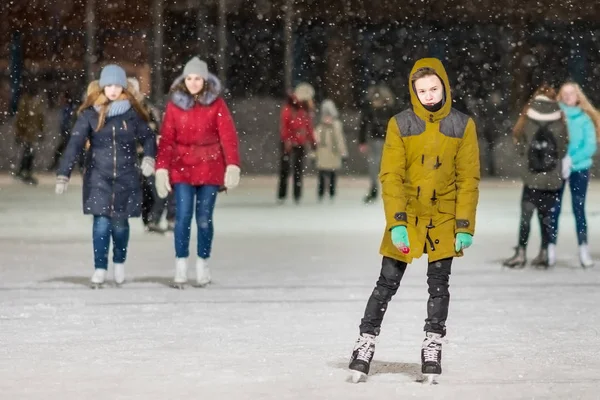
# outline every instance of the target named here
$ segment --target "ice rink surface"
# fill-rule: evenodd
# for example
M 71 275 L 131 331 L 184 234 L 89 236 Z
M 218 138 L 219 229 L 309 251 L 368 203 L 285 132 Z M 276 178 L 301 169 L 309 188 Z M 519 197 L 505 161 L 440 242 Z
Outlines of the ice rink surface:
M 173 238 L 145 234 L 139 219 L 131 221 L 132 231 L 127 268 L 127 282 L 122 288 L 88 289 L 92 269 L 91 218 L 82 215 L 80 182 L 75 178 L 65 197 L 54 196 L 52 178 L 44 178 L 39 187 L 26 187 L 6 176 L 0 178 L 0 399 L 48 399 L 312 399 L 598 399 L 600 360 L 600 267 L 583 271 L 579 266 L 569 194 L 565 196 L 558 248 L 558 265 L 549 271 L 501 269 L 500 260 L 511 255 L 517 239 L 520 184 L 507 181 L 482 181 L 475 243 L 453 267 L 447 341 L 443 350 L 443 373 L 437 386 L 424 386 L 415 382 L 420 376 L 419 354 L 427 299 L 425 258 L 411 265 L 388 311 L 378 341 L 369 382 L 356 385 L 347 382 L 347 364 L 366 302 L 378 276 L 380 261 L 378 249 L 383 227 L 382 203 L 366 207 L 359 202 L 368 185 L 364 179 L 342 178 L 336 202 L 316 204 L 314 179 L 308 179 L 303 205 L 274 205 L 275 179 L 243 177 L 241 187 L 219 198 L 215 216 L 216 231 L 211 267 L 215 281 L 209 288 L 176 290 L 169 287 L 174 267 Z M 593 182 L 588 198 L 590 241 L 595 260 L 600 258 L 596 244 L 600 235 L 600 183 Z M 535 223 L 528 257 L 535 257 L 540 239 Z

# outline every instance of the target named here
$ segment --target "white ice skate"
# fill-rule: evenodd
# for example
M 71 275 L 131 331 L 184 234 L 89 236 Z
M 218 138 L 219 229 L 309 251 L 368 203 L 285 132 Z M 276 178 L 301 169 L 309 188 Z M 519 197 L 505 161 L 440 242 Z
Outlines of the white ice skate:
M 196 287 L 203 287 L 207 285 L 211 282 L 211 275 L 207 260 L 208 259 L 198 258 L 196 264 Z
M 174 282 L 173 287 L 177 289 L 183 289 L 188 280 L 187 276 L 188 258 L 176 258 L 175 273 Z
M 579 248 L 579 254 L 581 266 L 584 268 L 589 268 L 594 266 L 594 261 L 589 251 L 588 245 L 586 244 L 582 244 Z
M 123 283 L 125 279 L 125 265 L 122 263 L 115 263 L 114 266 L 114 280 L 118 288 L 119 287 L 123 284 Z
M 106 277 L 107 270 L 105 269 L 98 268 L 96 269 L 95 269 L 94 273 L 91 279 L 91 283 L 90 285 L 92 289 L 97 289 L 102 287 L 105 281 Z

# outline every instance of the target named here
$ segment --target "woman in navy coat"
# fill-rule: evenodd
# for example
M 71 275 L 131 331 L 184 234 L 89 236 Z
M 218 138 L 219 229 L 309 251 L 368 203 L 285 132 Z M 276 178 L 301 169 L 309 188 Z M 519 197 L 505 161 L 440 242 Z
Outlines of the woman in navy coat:
M 148 116 L 128 88 L 126 73 L 122 68 L 116 65 L 107 65 L 101 72 L 100 80 L 89 85 L 86 100 L 79 110 L 79 115 L 57 172 L 56 194 L 61 194 L 66 190 L 70 175 L 79 155 L 88 141 L 89 147 L 83 181 L 83 213 L 94 216 L 93 222 L 94 273 L 91 279 L 92 287 L 98 287 L 104 283 L 108 266 L 109 248 L 112 236 L 115 284 L 120 285 L 125 280 L 124 264 L 126 259 L 129 237 L 129 218 L 140 216 L 142 199 L 140 172 L 145 176 L 154 174 L 154 159 L 156 152 L 155 136 L 148 124 Z M 144 157 L 139 168 L 137 162 L 136 146 L 138 142 L 144 147 Z

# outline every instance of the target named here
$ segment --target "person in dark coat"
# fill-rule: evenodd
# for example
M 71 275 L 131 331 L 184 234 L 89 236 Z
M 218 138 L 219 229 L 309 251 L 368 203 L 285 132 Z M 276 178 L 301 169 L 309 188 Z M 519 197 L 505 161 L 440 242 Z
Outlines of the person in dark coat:
M 88 96 L 79 110 L 79 115 L 68 144 L 57 171 L 56 193 L 61 194 L 66 190 L 73 167 L 86 143 L 89 140 L 89 158 L 83 179 L 83 214 L 94 216 L 93 227 L 93 239 L 95 271 L 91 279 L 92 287 L 98 287 L 104 283 L 108 265 L 108 255 L 111 238 L 113 239 L 113 256 L 115 281 L 119 286 L 124 280 L 124 264 L 126 259 L 129 237 L 129 218 L 140 217 L 142 199 L 140 170 L 145 177 L 154 174 L 154 158 L 156 154 L 156 145 L 155 136 L 148 124 L 148 116 L 132 93 L 127 90 L 128 84 L 125 71 L 117 65 L 109 65 L 103 68 L 99 81 L 92 82 L 88 88 Z M 138 168 L 136 148 L 138 142 L 143 145 L 145 157 Z
M 19 169 L 15 177 L 28 184 L 37 185 L 38 181 L 33 175 L 33 170 L 35 155 L 35 145 L 41 141 L 43 137 L 45 126 L 44 110 L 42 97 L 38 94 L 38 90 L 31 80 L 25 86 L 25 92 L 20 98 L 17 111 L 15 125 L 16 143 L 22 147 L 23 151 Z
M 362 113 L 358 140 L 360 152 L 367 155 L 368 168 L 370 184 L 369 190 L 367 194 L 363 199 L 365 204 L 373 203 L 378 197 L 379 191 L 378 176 L 383 150 L 384 141 L 388 122 L 397 112 L 395 105 L 395 96 L 389 87 L 385 83 L 380 83 L 369 87 L 366 98 L 367 102 Z

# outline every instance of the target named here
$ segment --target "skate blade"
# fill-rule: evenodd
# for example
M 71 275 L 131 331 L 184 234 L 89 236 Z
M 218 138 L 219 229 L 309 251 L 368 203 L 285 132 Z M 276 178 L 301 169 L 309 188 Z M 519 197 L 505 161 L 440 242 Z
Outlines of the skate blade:
M 91 289 L 95 290 L 99 289 L 103 289 L 104 288 L 104 284 L 95 283 L 91 283 L 90 286 Z
M 175 289 L 182 290 L 185 288 L 185 283 L 174 283 L 170 286 Z
M 352 371 L 352 373 L 350 377 L 350 381 L 353 383 L 366 382 L 367 380 L 367 374 L 364 373 L 359 371 Z
M 419 382 L 425 385 L 437 385 L 438 383 L 437 378 L 440 376 L 437 374 L 424 374 L 423 377 L 423 379 Z
M 209 282 L 201 283 L 196 283 L 192 285 L 193 287 L 198 288 L 204 288 L 208 286 L 212 283 L 210 280 Z

